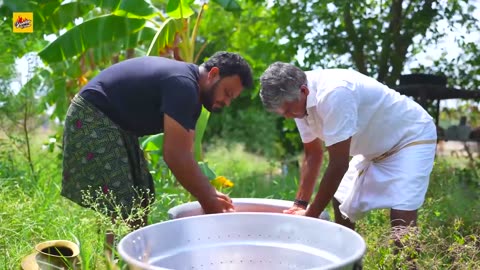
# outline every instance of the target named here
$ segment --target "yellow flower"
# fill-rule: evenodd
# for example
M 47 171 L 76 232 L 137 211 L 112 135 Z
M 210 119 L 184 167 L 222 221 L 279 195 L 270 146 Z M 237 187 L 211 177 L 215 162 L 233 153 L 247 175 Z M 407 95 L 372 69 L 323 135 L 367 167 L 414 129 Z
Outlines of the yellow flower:
M 76 80 L 78 80 L 78 84 L 79 86 L 83 86 L 88 83 L 88 79 L 83 75 L 82 75 Z
M 234 183 L 225 177 L 223 176 L 219 176 L 215 178 L 215 179 L 211 181 L 212 185 L 216 187 L 217 188 L 226 188 L 233 187 L 234 185 Z
M 208 4 L 206 3 L 203 4 L 203 9 L 206 10 L 208 9 Z

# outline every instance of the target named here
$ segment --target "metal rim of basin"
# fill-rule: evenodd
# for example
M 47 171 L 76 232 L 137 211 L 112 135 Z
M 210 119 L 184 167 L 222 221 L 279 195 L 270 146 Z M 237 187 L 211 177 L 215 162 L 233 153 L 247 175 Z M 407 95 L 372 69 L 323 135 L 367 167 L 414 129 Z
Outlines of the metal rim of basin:
M 268 206 L 283 207 L 288 208 L 292 206 L 294 202 L 290 201 L 277 199 L 257 198 L 232 198 L 233 205 L 257 205 Z M 189 211 L 193 211 L 199 209 L 200 205 L 198 201 L 194 201 L 175 206 L 167 211 L 168 216 L 177 218 L 181 212 Z
M 279 199 L 259 198 L 232 198 L 232 201 L 235 206 L 243 207 L 254 206 L 268 207 L 283 208 L 287 209 L 293 206 L 294 201 L 283 200 Z M 181 215 L 184 213 L 195 213 L 195 215 L 204 214 L 198 201 L 193 201 L 195 202 L 190 202 L 179 205 L 173 207 L 168 210 L 168 215 L 169 219 L 185 218 Z M 326 220 L 330 220 L 329 212 L 323 211 L 319 218 Z M 241 211 L 235 213 L 246 212 L 250 212 L 248 211 Z M 261 211 L 252 211 L 255 212 L 263 212 Z M 188 215 L 187 217 L 192 215 Z

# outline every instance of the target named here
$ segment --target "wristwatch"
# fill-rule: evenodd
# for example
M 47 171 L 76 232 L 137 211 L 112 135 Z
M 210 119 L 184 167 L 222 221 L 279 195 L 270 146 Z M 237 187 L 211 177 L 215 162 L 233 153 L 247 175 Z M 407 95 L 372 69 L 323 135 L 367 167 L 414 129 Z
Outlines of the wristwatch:
M 308 207 L 309 202 L 304 200 L 296 199 L 294 201 L 294 205 L 299 206 L 305 209 Z

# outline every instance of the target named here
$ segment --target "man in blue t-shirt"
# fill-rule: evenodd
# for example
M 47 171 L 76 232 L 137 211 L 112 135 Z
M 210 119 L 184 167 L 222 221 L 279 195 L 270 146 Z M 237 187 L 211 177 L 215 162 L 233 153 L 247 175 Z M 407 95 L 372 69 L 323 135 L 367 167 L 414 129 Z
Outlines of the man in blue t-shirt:
M 163 157 L 169 168 L 184 188 L 197 199 L 206 213 L 220 213 L 234 210 L 230 198 L 216 190 L 202 173 L 193 155 L 194 130 L 203 105 L 208 111 L 215 112 L 230 104 L 232 100 L 238 97 L 244 88 L 251 88 L 253 84 L 252 73 L 249 65 L 238 53 L 218 52 L 207 61 L 199 66 L 193 64 L 160 57 L 138 57 L 115 64 L 104 70 L 91 80 L 72 101 L 65 120 L 62 195 L 71 200 L 85 207 L 90 207 L 115 217 L 127 218 L 133 214 L 135 218 L 130 224 L 135 227 L 148 224 L 146 211 L 138 211 L 138 206 L 147 207 L 154 201 L 154 185 L 142 152 L 138 144 L 138 136 L 164 133 Z

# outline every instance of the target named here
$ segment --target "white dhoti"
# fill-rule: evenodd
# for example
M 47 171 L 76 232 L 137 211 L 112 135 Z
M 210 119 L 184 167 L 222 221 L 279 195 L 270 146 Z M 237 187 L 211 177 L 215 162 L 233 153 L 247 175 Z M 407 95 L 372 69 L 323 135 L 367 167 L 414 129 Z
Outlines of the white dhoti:
M 334 196 L 340 203 L 339 209 L 344 216 L 348 217 L 350 221 L 354 222 L 361 218 L 369 211 L 374 209 L 389 208 L 399 210 L 416 210 L 423 204 L 428 187 L 430 174 L 433 168 L 436 146 L 436 140 L 418 140 L 392 150 L 379 157 L 372 159 L 367 159 L 360 155 L 354 156 L 350 162 L 348 171 L 344 176 Z

